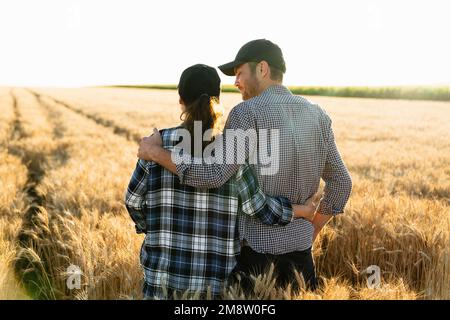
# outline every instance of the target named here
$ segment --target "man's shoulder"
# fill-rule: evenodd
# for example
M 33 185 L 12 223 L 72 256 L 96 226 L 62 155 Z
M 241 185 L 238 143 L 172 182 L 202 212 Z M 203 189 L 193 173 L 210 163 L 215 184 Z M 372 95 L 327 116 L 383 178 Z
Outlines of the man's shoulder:
M 253 111 L 254 105 L 254 104 L 250 102 L 248 102 L 252 99 L 244 101 L 243 101 L 238 104 L 232 108 L 228 116 L 228 122 L 232 122 L 233 123 L 236 121 L 240 122 L 245 121 L 250 121 L 254 120 L 255 116 L 254 109 Z
M 317 110 L 321 109 L 320 105 L 314 101 L 306 98 L 306 97 L 299 95 L 292 94 L 291 99 L 292 102 L 299 105 L 300 106 L 302 106 L 310 108 L 313 110 Z
M 248 100 L 242 101 L 236 105 L 231 109 L 230 114 L 233 113 L 239 114 L 244 113 L 248 113 L 253 105 L 254 105 L 254 102 L 252 100 L 256 98 L 252 98 Z
M 259 95 L 246 100 L 239 103 L 231 109 L 229 116 L 234 117 L 239 117 L 254 118 L 256 113 L 257 113 L 259 108 L 271 104 L 271 102 L 264 95 Z
M 312 112 L 317 114 L 320 118 L 328 119 L 329 117 L 325 109 L 318 103 L 312 100 L 310 100 L 304 97 L 299 95 L 295 95 L 294 98 L 298 104 L 302 106 L 304 108 Z
M 232 119 L 253 119 L 257 116 L 258 110 L 267 106 L 283 104 L 297 105 L 297 106 L 302 108 L 306 111 L 316 115 L 317 118 L 327 122 L 331 119 L 330 118 L 324 108 L 317 103 L 302 96 L 291 94 L 293 95 L 271 95 L 270 99 L 267 96 L 263 95 L 256 96 L 250 99 L 241 102 L 232 108 L 228 117 Z
M 299 104 L 311 106 L 319 106 L 319 104 L 300 95 L 293 95 L 293 97 L 296 101 Z

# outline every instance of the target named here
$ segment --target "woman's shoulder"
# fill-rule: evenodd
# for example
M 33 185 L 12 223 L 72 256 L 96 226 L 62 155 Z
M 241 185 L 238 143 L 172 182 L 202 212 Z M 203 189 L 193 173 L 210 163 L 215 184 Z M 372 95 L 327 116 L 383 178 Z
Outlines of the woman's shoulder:
M 173 146 L 177 144 L 181 141 L 180 131 L 179 130 L 184 128 L 182 126 L 178 126 L 176 127 L 166 128 L 159 130 L 162 139 L 163 147 L 169 147 Z
M 159 131 L 161 135 L 165 134 L 166 135 L 171 134 L 179 130 L 180 129 L 184 128 L 181 125 L 179 126 L 172 127 L 161 129 Z

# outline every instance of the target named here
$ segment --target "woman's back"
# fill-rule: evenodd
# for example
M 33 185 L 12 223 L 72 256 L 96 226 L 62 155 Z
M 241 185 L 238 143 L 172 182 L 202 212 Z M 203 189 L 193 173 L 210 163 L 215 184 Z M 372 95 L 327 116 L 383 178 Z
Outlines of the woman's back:
M 150 162 L 140 161 L 139 163 L 147 173 L 145 179 L 146 189 L 144 206 L 146 221 L 146 235 L 141 254 L 141 261 L 146 273 L 146 295 L 150 296 L 163 297 L 165 289 L 184 290 L 188 287 L 191 292 L 204 292 L 209 285 L 213 295 L 219 294 L 225 279 L 231 272 L 235 264 L 235 253 L 239 252 L 239 244 L 236 229 L 236 219 L 239 203 L 234 177 L 220 188 L 212 189 L 198 189 L 181 183 L 177 176 L 157 164 Z M 171 150 L 178 142 L 178 131 L 181 127 L 162 130 L 161 134 L 164 148 Z

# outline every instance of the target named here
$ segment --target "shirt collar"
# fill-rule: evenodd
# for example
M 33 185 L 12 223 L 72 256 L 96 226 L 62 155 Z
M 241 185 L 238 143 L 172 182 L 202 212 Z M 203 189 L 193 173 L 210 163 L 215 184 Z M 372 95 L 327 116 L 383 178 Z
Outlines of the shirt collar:
M 292 95 L 292 94 L 288 88 L 282 85 L 273 85 L 264 90 L 261 94 L 262 95 L 270 94 L 283 95 Z

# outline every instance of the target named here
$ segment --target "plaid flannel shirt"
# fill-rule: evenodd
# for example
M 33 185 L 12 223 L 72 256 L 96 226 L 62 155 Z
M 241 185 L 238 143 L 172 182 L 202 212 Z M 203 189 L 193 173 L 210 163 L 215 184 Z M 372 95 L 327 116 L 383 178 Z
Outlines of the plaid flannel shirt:
M 126 207 L 135 224 L 137 233 L 146 233 L 140 258 L 145 273 L 144 294 L 148 297 L 165 298 L 165 290 L 175 290 L 205 293 L 209 286 L 213 295 L 219 295 L 222 288 L 236 263 L 235 257 L 240 251 L 239 239 L 236 227 L 238 213 L 256 217 L 266 224 L 288 224 L 293 218 L 292 208 L 288 199 L 281 197 L 274 198 L 265 195 L 260 188 L 252 168 L 248 165 L 242 165 L 235 175 L 225 184 L 215 189 L 198 189 L 187 185 L 181 184 L 178 177 L 154 162 L 139 160 L 130 181 L 125 198 Z M 178 141 L 177 128 L 161 130 L 163 146 L 172 151 Z
M 258 96 L 242 102 L 233 108 L 228 117 L 223 136 L 224 154 L 237 156 L 244 154 L 248 160 L 254 150 L 250 150 L 250 144 L 231 144 L 234 149 L 228 150 L 227 129 L 233 130 L 233 138 L 244 139 L 243 130 L 254 129 L 258 132 L 265 130 L 278 129 L 280 138 L 275 147 L 268 139 L 268 150 L 279 149 L 279 171 L 272 175 L 262 174 L 266 166 L 259 161 L 254 167 L 262 190 L 267 194 L 286 197 L 293 203 L 304 204 L 306 200 L 317 192 L 321 177 L 325 182 L 324 194 L 317 210 L 323 214 L 336 215 L 342 213 L 349 198 L 352 187 L 351 178 L 336 146 L 330 118 L 322 108 L 302 97 L 294 95 L 283 85 L 275 85 L 268 88 Z M 297 219 L 285 226 L 268 226 L 251 217 L 239 216 L 240 238 L 245 239 L 254 250 L 261 253 L 280 254 L 308 249 L 312 246 L 313 224 L 305 219 Z M 239 169 L 238 160 L 234 163 L 192 164 L 180 162 L 176 165 L 181 182 L 196 187 L 217 188 L 227 181 Z M 262 158 L 258 153 L 258 161 Z

